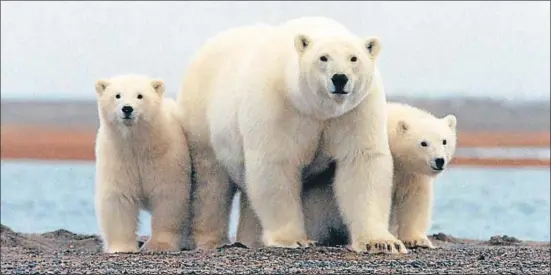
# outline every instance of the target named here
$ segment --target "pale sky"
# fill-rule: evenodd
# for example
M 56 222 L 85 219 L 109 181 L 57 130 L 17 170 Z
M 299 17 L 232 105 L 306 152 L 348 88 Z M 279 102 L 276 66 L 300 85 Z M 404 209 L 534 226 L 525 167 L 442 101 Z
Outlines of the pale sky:
M 169 96 L 175 96 L 179 88 L 184 70 L 192 57 L 206 39 L 227 28 L 258 22 L 276 23 L 303 16 L 326 16 L 339 20 L 360 36 L 379 36 L 382 43 L 380 67 L 387 94 L 423 97 L 472 96 L 491 97 L 515 101 L 532 99 L 549 100 L 550 86 L 550 2 L 285 2 L 47 2 L 1 2 L 1 98 L 94 99 L 94 79 L 135 72 L 165 79 Z

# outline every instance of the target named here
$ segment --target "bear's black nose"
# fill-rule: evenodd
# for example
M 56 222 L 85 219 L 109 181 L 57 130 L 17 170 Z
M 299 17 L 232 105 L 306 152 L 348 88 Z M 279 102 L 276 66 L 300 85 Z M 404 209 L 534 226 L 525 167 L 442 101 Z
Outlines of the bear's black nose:
M 344 87 L 347 83 L 348 81 L 348 77 L 344 74 L 334 74 L 331 79 L 335 87 L 336 91 L 342 91 Z
M 444 158 L 436 158 L 435 161 L 436 168 L 439 170 L 442 170 L 445 163 L 445 162 Z
M 131 114 L 133 112 L 133 108 L 130 106 L 123 106 L 122 108 L 122 112 L 127 115 Z

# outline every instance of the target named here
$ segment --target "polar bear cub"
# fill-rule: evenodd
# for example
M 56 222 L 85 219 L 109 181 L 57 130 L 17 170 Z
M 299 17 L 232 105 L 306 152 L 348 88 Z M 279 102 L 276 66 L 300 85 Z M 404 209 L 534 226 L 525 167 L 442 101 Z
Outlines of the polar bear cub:
M 380 49 L 379 39 L 374 37 L 359 38 L 335 20 L 305 17 L 277 26 L 261 24 L 230 29 L 210 39 L 198 52 L 187 71 L 177 102 L 184 112 L 183 120 L 188 136 L 195 175 L 193 206 L 193 231 L 198 248 L 214 248 L 227 240 L 229 210 L 235 189 L 239 189 L 250 202 L 247 206 L 257 215 L 262 226 L 262 241 L 265 246 L 290 247 L 308 246 L 312 243 L 305 231 L 301 199 L 302 182 L 301 175 L 324 169 L 333 160 L 339 163 L 334 183 L 337 205 L 350 232 L 352 249 L 359 252 L 381 250 L 392 253 L 407 252 L 403 244 L 388 231 L 388 221 L 390 213 L 393 163 L 387 139 L 386 120 L 386 98 L 377 65 Z
M 433 193 L 433 182 L 442 172 L 454 156 L 456 145 L 456 117 L 450 114 L 441 118 L 437 118 L 428 112 L 406 104 L 398 103 L 388 103 L 388 131 L 390 146 L 394 162 L 394 177 L 393 200 L 390 224 L 391 232 L 397 236 L 408 248 L 419 247 L 434 248 L 427 236 L 430 227 Z M 306 179 L 307 188 L 303 192 L 302 196 L 306 226 L 308 235 L 315 240 L 323 244 L 346 244 L 348 237 L 348 233 L 337 208 L 331 183 L 335 172 L 335 165 L 330 167 L 322 173 Z M 253 223 L 254 218 L 246 216 L 240 219 L 240 234 L 253 246 L 258 246 L 259 226 Z
M 186 139 L 177 115 L 174 101 L 163 98 L 165 87 L 163 81 L 142 76 L 130 75 L 122 75 L 107 79 L 97 80 L 95 84 L 100 124 L 97 135 L 95 152 L 96 158 L 96 178 L 95 207 L 105 252 L 138 252 L 136 236 L 139 210 L 144 209 L 152 213 L 151 226 L 151 236 L 141 249 L 146 251 L 179 250 L 189 219 L 188 205 L 189 201 L 191 165 Z
M 393 203 L 390 222 L 391 231 L 408 247 L 423 247 L 434 248 L 427 235 L 430 228 L 432 213 L 433 191 L 433 182 L 449 164 L 455 154 L 456 146 L 456 130 L 457 120 L 455 116 L 451 114 L 438 118 L 428 112 L 406 104 L 396 103 L 388 103 L 388 110 L 389 118 L 388 125 L 390 146 L 394 161 L 394 180 Z

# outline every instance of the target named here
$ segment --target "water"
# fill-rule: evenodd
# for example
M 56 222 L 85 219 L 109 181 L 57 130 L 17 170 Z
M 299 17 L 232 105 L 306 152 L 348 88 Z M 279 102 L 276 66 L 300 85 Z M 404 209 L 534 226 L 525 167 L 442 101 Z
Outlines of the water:
M 456 155 L 457 156 L 480 158 L 496 158 L 519 159 L 549 159 L 551 150 L 550 148 L 530 147 L 511 147 L 507 148 L 497 147 L 463 147 L 457 148 Z
M 460 237 L 486 239 L 493 235 L 504 234 L 527 240 L 550 241 L 550 175 L 549 168 L 498 168 L 452 167 L 439 178 L 435 187 L 435 200 L 432 233 L 443 232 Z M 44 232 L 62 228 L 79 233 L 98 234 L 93 202 L 94 186 L 94 164 L 90 162 L 16 161 L 1 160 L 1 223 L 21 232 Z M 142 222 L 139 229 L 139 234 L 149 234 L 149 214 L 143 212 L 141 216 Z M 238 213 L 235 210 L 232 214 L 230 234 L 234 237 Z

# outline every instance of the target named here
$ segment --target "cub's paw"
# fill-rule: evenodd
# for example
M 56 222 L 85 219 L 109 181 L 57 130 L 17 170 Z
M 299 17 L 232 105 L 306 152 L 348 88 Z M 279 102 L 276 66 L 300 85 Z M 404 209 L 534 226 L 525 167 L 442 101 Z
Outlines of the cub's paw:
M 219 248 L 225 245 L 227 245 L 231 244 L 228 239 L 220 238 L 220 237 L 213 234 L 203 234 L 195 233 L 193 239 L 195 241 L 191 241 L 194 243 L 195 250 L 202 251 L 214 250 Z
M 138 246 L 129 244 L 127 245 L 112 245 L 104 251 L 107 253 L 135 253 L 139 252 Z
M 295 248 L 301 248 L 315 246 L 315 242 L 307 237 L 304 231 L 290 225 L 283 228 L 278 229 L 273 231 L 265 230 L 262 235 L 262 241 L 265 247 Z
M 267 242 L 265 242 L 265 246 L 268 247 L 272 247 L 291 248 L 301 248 L 312 247 L 316 246 L 316 242 L 312 240 L 306 239 L 302 240 L 271 240 Z
M 235 242 L 231 244 L 226 244 L 221 246 L 217 248 L 218 250 L 223 249 L 235 248 L 239 248 L 248 249 L 249 247 L 244 244 L 240 242 Z
M 401 241 L 397 239 L 374 239 L 366 241 L 357 241 L 348 246 L 348 249 L 357 252 L 377 253 L 394 254 L 403 254 L 408 253 L 407 249 Z
M 425 236 L 420 236 L 422 237 L 414 238 L 402 238 L 401 240 L 407 248 L 423 248 L 434 249 L 436 248 L 429 239 Z
M 317 244 L 317 242 L 309 239 L 308 239 L 301 241 L 297 241 L 297 243 L 299 246 L 300 247 L 306 248 L 307 247 L 315 247 Z
M 205 242 L 197 243 L 195 246 L 195 250 L 204 251 L 219 249 L 220 248 L 231 244 L 228 242 L 222 242 L 208 241 L 210 242 Z
M 141 252 L 159 252 L 163 251 L 165 252 L 169 252 L 180 251 L 179 247 L 170 244 L 165 242 L 156 241 L 151 239 L 149 239 L 140 249 Z

